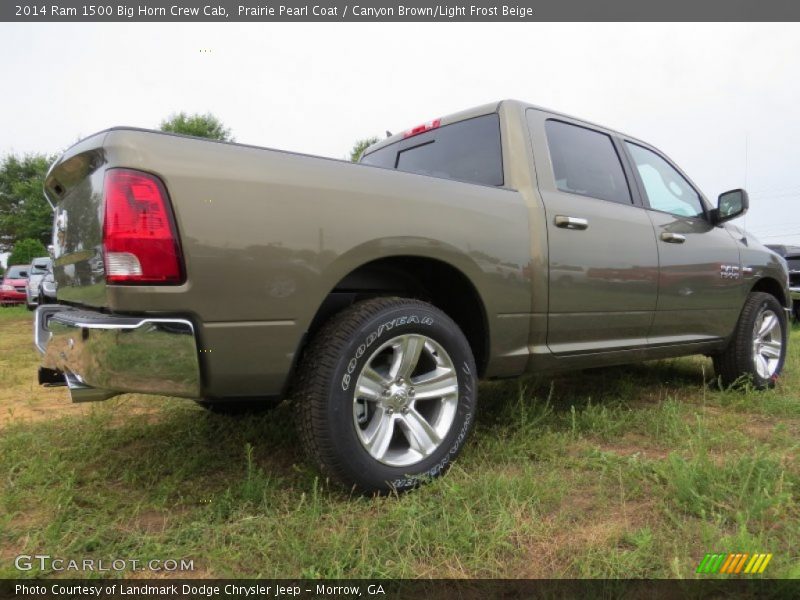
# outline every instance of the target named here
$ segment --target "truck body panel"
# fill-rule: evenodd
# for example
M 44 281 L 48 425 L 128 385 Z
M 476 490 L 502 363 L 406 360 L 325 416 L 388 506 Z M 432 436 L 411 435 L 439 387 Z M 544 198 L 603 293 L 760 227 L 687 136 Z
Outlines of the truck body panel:
M 307 336 L 335 294 L 355 296 L 371 290 L 353 287 L 352 275 L 391 259 L 423 259 L 462 275 L 474 292 L 485 320 L 486 357 L 482 377 L 507 377 L 533 371 L 592 366 L 720 350 L 732 333 L 746 295 L 758 281 L 770 278 L 788 303 L 785 264 L 732 225 L 711 225 L 709 202 L 697 192 L 704 214 L 692 218 L 655 210 L 627 144 L 644 142 L 581 120 L 516 101 L 502 101 L 444 117 L 419 136 L 395 135 L 367 149 L 364 160 L 380 162 L 378 166 L 129 128 L 117 128 L 98 133 L 68 149 L 50 170 L 45 192 L 56 207 L 54 225 L 54 268 L 59 302 L 108 314 L 185 321 L 196 344 L 201 397 L 282 395 Z M 106 284 L 103 243 L 103 180 L 108 169 L 132 169 L 157 176 L 167 191 L 184 260 L 185 280 L 177 285 L 119 285 Z M 499 129 L 500 164 L 496 183 L 488 185 L 402 170 L 425 169 L 424 157 L 448 126 L 490 117 Z M 556 175 L 569 156 L 557 156 L 550 123 L 568 127 L 567 135 L 587 135 L 604 147 L 615 166 L 607 193 L 624 195 L 611 201 L 585 191 L 582 173 Z M 664 234 L 686 238 L 679 244 L 665 243 Z

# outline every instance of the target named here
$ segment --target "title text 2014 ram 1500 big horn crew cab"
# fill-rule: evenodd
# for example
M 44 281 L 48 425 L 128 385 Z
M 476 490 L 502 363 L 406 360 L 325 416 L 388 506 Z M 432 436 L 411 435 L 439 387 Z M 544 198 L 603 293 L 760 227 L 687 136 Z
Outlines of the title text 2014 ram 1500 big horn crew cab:
M 38 308 L 35 337 L 43 358 L 40 381 L 69 384 L 74 400 L 100 399 L 125 391 L 189 397 L 217 410 L 288 396 L 296 403 L 302 443 L 327 477 L 365 492 L 406 489 L 445 470 L 461 449 L 476 415 L 478 380 L 701 353 L 712 356 L 717 374 L 726 385 L 745 375 L 758 387 L 766 387 L 780 374 L 786 353 L 789 294 L 786 262 L 728 221 L 748 209 L 744 190 L 723 193 L 714 209 L 687 176 L 658 150 L 639 140 L 593 124 L 516 101 L 502 101 L 438 119 L 372 145 L 358 164 L 260 148 L 126 128 L 110 129 L 87 138 L 66 151 L 48 173 L 45 192 L 56 208 L 53 240 L 58 303 Z

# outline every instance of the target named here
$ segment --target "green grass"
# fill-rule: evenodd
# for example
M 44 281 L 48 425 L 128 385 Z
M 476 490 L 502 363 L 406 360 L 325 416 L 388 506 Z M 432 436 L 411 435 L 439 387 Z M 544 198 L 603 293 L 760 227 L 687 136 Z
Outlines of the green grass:
M 287 403 L 264 415 L 231 418 L 213 415 L 185 400 L 128 395 L 93 405 L 71 406 L 63 390 L 43 390 L 34 384 L 36 357 L 30 345 L 30 316 L 22 309 L 0 310 L 0 493 L 0 577 L 51 575 L 45 571 L 16 572 L 12 560 L 16 555 L 41 553 L 68 558 L 193 559 L 196 577 L 691 577 L 705 552 L 773 552 L 765 577 L 799 577 L 800 531 L 799 485 L 800 373 L 799 329 L 794 329 L 785 378 L 770 392 L 720 391 L 714 384 L 710 360 L 691 358 L 482 385 L 476 429 L 461 458 L 447 476 L 407 495 L 382 498 L 353 497 L 322 480 L 303 460 L 292 425 L 293 409 Z

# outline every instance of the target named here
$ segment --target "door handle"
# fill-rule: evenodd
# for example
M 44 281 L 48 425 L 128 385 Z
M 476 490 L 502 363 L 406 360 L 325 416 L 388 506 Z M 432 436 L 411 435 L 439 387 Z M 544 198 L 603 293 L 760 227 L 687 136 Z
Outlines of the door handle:
M 660 237 L 662 241 L 669 243 L 674 243 L 681 244 L 686 241 L 686 236 L 680 234 L 668 232 L 662 232 Z
M 554 220 L 555 225 L 560 228 L 579 230 L 584 230 L 588 228 L 589 224 L 587 219 L 582 218 L 557 215 Z

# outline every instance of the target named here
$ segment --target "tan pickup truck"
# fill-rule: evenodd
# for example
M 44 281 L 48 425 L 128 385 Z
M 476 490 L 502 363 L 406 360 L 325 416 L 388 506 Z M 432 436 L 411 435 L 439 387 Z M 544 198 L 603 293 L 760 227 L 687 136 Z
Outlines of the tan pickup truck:
M 660 151 L 635 138 L 565 115 L 509 99 L 422 124 L 370 147 L 359 164 L 262 148 L 127 128 L 105 130 L 74 145 L 54 164 L 46 180 L 46 195 L 55 207 L 53 244 L 58 303 L 38 308 L 34 341 L 43 354 L 42 384 L 68 384 L 74 400 L 102 399 L 125 391 L 187 397 L 220 412 L 264 406 L 286 397 L 296 403 L 303 445 L 328 477 L 364 492 L 404 490 L 445 471 L 464 444 L 477 410 L 477 380 L 696 354 L 710 355 L 723 385 L 748 377 L 756 387 L 768 387 L 781 372 L 787 345 L 788 274 L 785 261 L 728 221 L 746 212 L 749 202 L 743 189 L 724 193 L 714 208 L 689 178 Z

